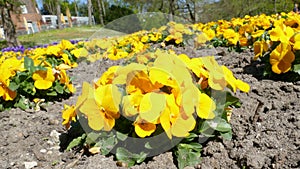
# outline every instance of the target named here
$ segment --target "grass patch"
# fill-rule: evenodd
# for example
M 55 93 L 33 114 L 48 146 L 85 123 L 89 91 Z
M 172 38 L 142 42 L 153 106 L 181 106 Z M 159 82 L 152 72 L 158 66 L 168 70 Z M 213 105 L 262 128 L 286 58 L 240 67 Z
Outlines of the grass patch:
M 94 26 L 84 26 L 78 27 L 66 28 L 59 30 L 55 29 L 51 30 L 48 30 L 32 34 L 26 35 L 22 35 L 18 36 L 18 39 L 25 48 L 37 46 L 36 45 L 50 44 L 54 42 L 59 42 L 63 39 L 70 40 L 85 40 L 91 38 L 101 38 L 111 36 L 117 36 L 124 35 L 124 33 L 118 32 L 113 30 L 107 29 L 102 28 L 99 24 Z M 3 41 L 0 41 L 0 49 L 7 47 L 7 44 L 5 40 L 1 40 Z
M 87 26 L 79 27 L 65 28 L 60 30 L 54 29 L 56 30 L 49 30 L 27 35 L 22 35 L 18 37 L 18 38 L 23 45 L 28 46 L 26 45 L 32 46 L 42 44 L 48 44 L 54 42 L 58 42 L 63 39 L 69 40 L 74 39 L 83 40 L 87 39 L 93 35 L 96 32 L 101 29 L 101 26 Z

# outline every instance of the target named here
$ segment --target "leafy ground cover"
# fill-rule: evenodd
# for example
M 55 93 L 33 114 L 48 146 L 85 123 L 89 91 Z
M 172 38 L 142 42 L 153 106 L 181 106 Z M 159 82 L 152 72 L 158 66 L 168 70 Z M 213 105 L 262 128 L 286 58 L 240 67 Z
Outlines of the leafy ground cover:
M 166 153 L 154 158 L 150 158 L 136 167 L 167 168 L 163 165 L 183 168 L 188 165 L 205 168 L 221 168 L 225 166 L 236 168 L 270 168 L 283 167 L 290 168 L 299 166 L 299 135 L 295 132 L 299 127 L 299 105 L 296 100 L 299 96 L 299 84 L 293 77 L 289 83 L 282 75 L 290 71 L 297 74 L 297 62 L 293 62 L 298 54 L 297 34 L 298 28 L 289 22 L 298 19 L 292 14 L 282 14 L 282 18 L 277 16 L 267 16 L 236 18 L 231 21 L 220 21 L 216 23 L 189 25 L 171 23 L 157 30 L 143 31 L 119 38 L 94 40 L 73 45 L 67 41 L 63 41 L 59 44 L 42 47 L 42 55 L 46 56 L 41 64 L 36 64 L 37 60 L 26 57 L 21 62 L 32 80 L 30 89 L 46 90 L 54 86 L 53 92 L 61 92 L 60 88 L 71 90 L 69 80 L 65 80 L 68 76 L 60 74 L 66 68 L 69 75 L 76 77 L 72 83 L 79 91 L 71 98 L 52 102 L 53 106 L 46 107 L 47 113 L 55 111 L 59 115 L 64 102 L 63 123 L 69 130 L 60 135 L 56 130 L 51 130 L 50 134 L 37 144 L 42 144 L 27 160 L 34 160 L 22 163 L 6 158 L 2 164 L 4 167 L 27 165 L 50 167 L 49 160 L 42 162 L 47 154 L 52 161 L 51 167 L 89 167 L 106 168 L 102 161 L 109 162 L 110 169 L 116 166 L 124 166 L 142 162 L 147 155 L 130 153 L 126 149 L 118 150 L 115 157 L 119 162 L 98 155 L 86 159 L 81 153 L 101 153 L 105 155 L 108 147 L 114 145 L 115 140 L 96 142 L 84 134 L 73 132 L 81 119 L 86 119 L 88 130 L 99 130 L 103 128 L 108 131 L 116 127 L 122 131 L 118 138 L 123 141 L 129 137 L 141 138 L 158 134 L 159 129 L 166 132 L 166 138 L 183 137 L 190 133 L 189 137 L 178 145 L 173 153 Z M 18 93 L 18 82 L 14 78 L 20 72 L 22 67 L 9 67 L 8 78 L 4 78 L 2 97 L 4 101 L 13 100 L 14 92 Z M 24 123 L 21 119 L 11 120 L 10 112 L 20 113 L 20 109 L 13 109 L 8 113 L 3 114 L 3 128 L 7 128 L 2 137 L 11 139 L 9 132 L 14 132 L 19 123 Z M 236 93 L 244 105 L 238 109 L 236 98 L 232 97 L 227 98 L 224 106 L 220 109 L 219 100 L 210 91 L 223 90 L 226 88 Z M 33 131 L 32 135 L 18 130 L 17 139 L 4 143 L 3 152 L 8 153 L 8 149 L 19 144 L 35 147 L 31 142 L 18 142 L 24 139 L 35 137 Z M 116 101 L 110 92 L 122 95 L 122 101 L 117 101 L 117 105 L 121 105 L 123 117 L 136 116 L 133 124 L 118 126 L 120 113 L 112 103 Z M 57 87 L 50 71 L 51 67 L 53 72 L 58 72 L 58 78 L 66 87 Z M 80 66 L 74 65 L 79 56 L 78 52 L 90 62 L 79 62 Z M 57 125 L 60 121 L 46 119 L 48 126 Z M 58 157 L 55 152 L 72 149 L 73 154 L 62 153 Z M 17 57 L 6 54 L 1 66 L 7 66 L 5 60 Z M 105 93 L 105 99 L 91 97 L 94 88 L 98 97 Z M 156 108 L 150 111 L 155 114 L 150 116 L 146 113 L 152 103 Z M 26 119 L 38 113 L 28 109 Z M 262 25 L 256 22 L 268 18 L 267 22 Z M 206 44 L 225 48 L 206 48 Z M 183 98 L 199 98 L 193 101 L 187 102 Z M 138 108 L 128 109 L 127 106 L 133 103 Z M 179 90 L 182 90 L 182 99 L 177 99 Z M 163 102 L 172 112 L 165 108 L 159 108 Z M 239 54 L 234 52 L 228 53 L 227 49 L 242 52 Z M 262 57 L 261 61 L 252 61 L 254 54 L 256 59 Z M 43 127 L 33 129 L 42 133 Z M 181 76 L 187 70 L 192 73 Z M 207 129 L 213 129 L 214 133 L 208 133 Z M 167 113 L 155 115 L 162 110 Z M 176 109 L 180 109 L 180 115 L 176 114 Z M 151 150 L 153 145 L 145 143 Z M 76 151 L 79 158 L 69 161 L 76 156 Z M 176 87 L 173 78 L 180 85 Z M 98 116 L 97 112 L 101 112 L 104 116 Z M 165 118 L 169 112 L 171 119 Z M 91 82 L 91 86 L 82 81 Z M 283 81 L 278 81 L 272 74 Z M 169 98 L 164 103 L 163 97 Z M 102 76 L 97 82 L 93 80 Z M 241 93 L 235 89 L 243 91 L 248 93 Z M 57 62 L 53 57 L 62 60 Z M 164 65 L 162 61 L 171 63 Z M 50 119 L 56 115 L 48 115 Z M 121 67 L 111 67 L 117 64 Z M 200 164 L 200 154 L 203 160 Z M 129 76 L 131 81 L 126 83 Z M 125 91 L 124 95 L 118 91 Z M 207 57 L 209 54 L 216 57 Z M 185 63 L 186 67 L 179 64 Z M 169 104 L 175 99 L 174 104 Z M 94 158 L 104 159 L 99 161 Z M 33 53 L 41 49 L 37 48 Z M 174 75 L 168 78 L 169 74 Z M 46 112 L 37 110 L 40 113 Z M 232 141 L 225 140 L 232 138 Z M 29 100 L 34 102 L 34 98 Z

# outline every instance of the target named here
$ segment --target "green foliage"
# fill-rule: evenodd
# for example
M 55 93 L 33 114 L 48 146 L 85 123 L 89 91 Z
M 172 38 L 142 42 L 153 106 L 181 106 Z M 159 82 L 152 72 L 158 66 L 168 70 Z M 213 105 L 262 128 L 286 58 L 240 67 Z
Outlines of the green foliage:
M 125 7 L 118 6 L 112 5 L 109 9 L 109 10 L 105 18 L 104 18 L 106 23 L 110 23 L 106 25 L 105 28 L 115 30 L 120 32 L 129 33 L 133 33 L 142 29 L 140 22 L 137 16 L 135 15 L 130 15 L 135 13 L 131 10 Z
M 144 161 L 146 159 L 147 155 L 146 153 L 142 152 L 139 154 L 132 153 L 127 150 L 127 149 L 120 147 L 118 147 L 116 151 L 116 156 L 117 160 L 122 161 L 120 162 L 126 163 L 128 167 L 130 167 L 134 165 L 136 163 L 140 163 Z
M 34 61 L 30 58 L 25 56 L 24 59 L 24 65 L 25 71 L 17 71 L 15 76 L 14 76 L 10 79 L 9 90 L 17 92 L 17 94 L 16 98 L 12 101 L 2 101 L 2 99 L 0 99 L 0 111 L 14 107 L 16 107 L 20 108 L 24 110 L 31 108 L 35 108 L 39 107 L 40 102 L 36 103 L 33 100 L 36 98 L 43 98 L 44 100 L 42 101 L 50 101 L 54 100 L 58 98 L 63 98 L 67 97 L 71 94 L 69 90 L 62 84 L 57 80 L 54 81 L 52 87 L 46 90 L 40 90 L 35 88 L 34 84 L 34 80 L 32 79 L 33 73 L 39 70 L 44 70 L 42 71 L 48 70 L 44 67 L 39 65 L 37 66 L 34 65 Z
M 81 134 L 83 135 L 76 138 L 71 141 L 66 149 L 68 151 L 75 147 L 82 145 L 80 146 L 82 146 L 86 138 L 86 134 Z
M 179 169 L 183 169 L 185 167 L 190 166 L 194 166 L 200 163 L 201 158 L 201 152 L 202 148 L 201 144 L 200 144 L 196 142 L 192 142 L 188 143 L 181 143 L 176 146 L 177 150 L 176 148 L 175 154 L 177 158 L 178 166 Z
M 203 22 L 215 21 L 221 19 L 229 20 L 234 17 L 242 17 L 246 15 L 258 15 L 262 13 L 264 13 L 268 15 L 273 14 L 280 12 L 288 12 L 292 10 L 293 9 L 294 1 L 292 0 L 264 0 L 266 1 L 254 0 L 243 1 L 237 0 L 222 0 L 212 3 L 206 3 L 206 4 L 202 6 L 203 12 L 202 10 L 200 21 Z

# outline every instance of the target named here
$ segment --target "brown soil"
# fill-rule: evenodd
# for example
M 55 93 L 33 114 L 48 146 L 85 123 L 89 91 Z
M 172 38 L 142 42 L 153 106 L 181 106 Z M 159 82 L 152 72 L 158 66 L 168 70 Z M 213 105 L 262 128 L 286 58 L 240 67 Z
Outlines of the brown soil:
M 300 82 L 292 82 L 277 81 L 261 78 L 262 66 L 257 62 L 250 61 L 254 54 L 249 51 L 238 53 L 233 52 L 229 53 L 226 48 L 218 48 L 215 50 L 202 50 L 195 53 L 187 52 L 190 55 L 215 55 L 222 56 L 217 60 L 231 69 L 236 77 L 245 81 L 250 84 L 252 90 L 248 93 L 236 93 L 243 103 L 241 108 L 234 109 L 231 122 L 233 129 L 233 138 L 230 142 L 219 138 L 204 145 L 202 153 L 202 161 L 196 168 L 292 168 L 300 168 L 300 104 L 299 100 L 300 96 Z M 98 62 L 91 64 L 83 62 L 78 65 L 80 66 L 69 73 L 76 78 L 74 83 L 78 90 L 75 95 L 66 100 L 50 103 L 46 106 L 46 110 L 36 111 L 23 111 L 19 109 L 13 109 L 9 111 L 0 112 L 0 168 L 30 168 L 30 164 L 36 168 L 119 168 L 113 158 L 96 155 L 88 157 L 74 151 L 65 152 L 60 150 L 60 139 L 66 131 L 62 125 L 61 111 L 64 104 L 74 104 L 80 92 L 82 81 L 90 81 L 100 76 L 101 73 L 105 71 L 108 66 L 113 64 L 109 61 Z M 141 168 L 176 168 L 174 163 L 172 154 L 169 151 L 156 157 L 151 161 L 132 167 L 136 169 Z

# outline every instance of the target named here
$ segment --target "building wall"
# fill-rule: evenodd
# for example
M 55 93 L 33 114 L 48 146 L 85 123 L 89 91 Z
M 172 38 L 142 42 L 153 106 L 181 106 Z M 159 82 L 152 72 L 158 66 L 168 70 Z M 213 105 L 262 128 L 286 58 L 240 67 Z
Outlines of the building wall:
M 12 13 L 11 15 L 13 22 L 14 23 L 16 27 L 17 33 L 21 34 L 28 33 L 33 33 L 40 30 L 39 29 L 38 26 L 42 20 L 41 13 L 40 15 L 39 11 L 35 5 L 32 1 L 33 0 L 22 0 L 22 1 L 25 5 L 20 7 L 20 12 L 18 13 Z M 24 21 L 24 16 L 26 19 L 29 27 L 30 26 L 32 27 L 30 28 L 29 28 L 29 32 L 26 31 L 26 27 Z

